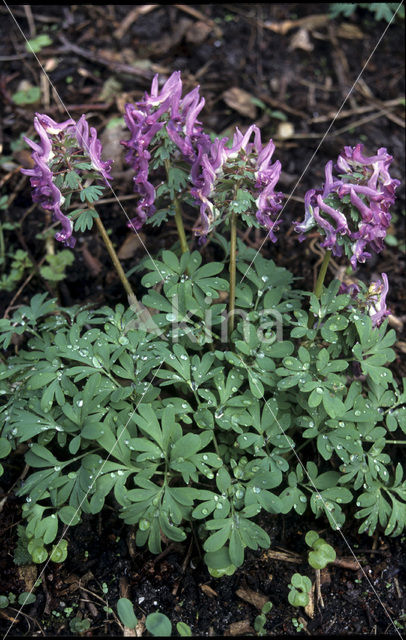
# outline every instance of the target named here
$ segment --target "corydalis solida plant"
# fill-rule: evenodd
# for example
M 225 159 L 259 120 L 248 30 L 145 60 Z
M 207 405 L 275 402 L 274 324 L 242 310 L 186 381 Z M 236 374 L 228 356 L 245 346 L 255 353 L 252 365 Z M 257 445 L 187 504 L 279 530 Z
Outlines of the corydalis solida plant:
M 3 324 L 2 342 L 7 348 L 14 332 L 32 334 L 27 352 L 22 347 L 8 366 L 0 362 L 0 385 L 4 385 L 0 409 L 5 416 L 3 449 L 32 440 L 25 460 L 34 470 L 18 492 L 27 498 L 24 513 L 33 557 L 42 562 L 57 533 L 57 520 L 69 525 L 78 521 L 80 512 L 99 513 L 112 492 L 125 522 L 138 527 L 136 541 L 158 554 L 163 532 L 169 540 L 183 541 L 191 521 L 202 538 L 209 568 L 232 571 L 243 562 L 245 549 L 270 546 L 269 535 L 251 520 L 261 512 L 303 514 L 308 506 L 316 517 L 324 514 L 333 528 L 341 527 L 346 517 L 344 504 L 354 503 L 355 517 L 364 519 L 359 531 L 373 532 L 380 522 L 389 534 L 399 534 L 405 526 L 405 486 L 399 464 L 395 471 L 388 450 L 393 445 L 387 432 L 406 428 L 401 412 L 388 413 L 406 402 L 406 394 L 399 393 L 391 372 L 381 365 L 394 359 L 394 331 L 385 332 L 387 279 L 373 284 L 360 301 L 340 292 L 337 280 L 308 301 L 307 294 L 292 288 L 293 275 L 240 244 L 238 265 L 234 262 L 236 235 L 228 243 L 224 241 L 225 254 L 230 253 L 230 280 L 222 262 L 203 263 L 201 253 L 162 251 L 162 259 L 146 261 L 142 284 L 148 291 L 142 302 L 156 312 L 152 317 L 160 331 L 148 333 L 143 327 L 129 325 L 135 315 L 122 307 L 59 314 L 41 295 Z M 204 236 L 226 220 L 235 234 L 238 215 L 249 225 L 254 221 L 274 233 L 281 203 L 276 187 L 281 165 L 273 161 L 273 142 L 263 145 L 258 127 L 251 126 L 244 134 L 237 130 L 232 142 L 210 139 L 196 120 L 203 105 L 197 89 L 183 97 L 178 71 L 159 89 L 157 77 L 145 99 L 125 110 L 132 136 L 126 142 L 128 158 L 135 168 L 135 187 L 140 199 L 133 228 L 153 219 L 159 198 L 179 198 L 185 206 L 200 208 L 197 235 Z M 247 316 L 228 332 L 226 348 L 220 336 L 226 306 L 218 292 L 231 290 L 233 277 L 235 299 Z M 326 197 L 335 195 L 336 183 L 363 185 L 351 169 L 346 179 L 328 173 Z M 259 323 L 269 310 L 281 318 L 282 337 Z M 341 210 L 329 202 L 331 223 L 346 229 Z M 294 454 L 306 446 L 306 478 Z M 365 380 L 359 381 L 350 369 L 353 360 Z M 236 276 L 236 267 L 246 275 L 246 283 Z

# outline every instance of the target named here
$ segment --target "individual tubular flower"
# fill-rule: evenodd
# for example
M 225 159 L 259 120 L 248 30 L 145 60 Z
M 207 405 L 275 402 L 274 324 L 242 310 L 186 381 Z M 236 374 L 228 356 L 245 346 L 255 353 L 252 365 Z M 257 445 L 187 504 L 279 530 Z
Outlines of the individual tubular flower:
M 36 113 L 34 120 L 34 127 L 41 140 L 39 144 L 25 137 L 25 141 L 33 149 L 32 158 L 35 164 L 33 169 L 21 169 L 22 174 L 30 176 L 30 181 L 33 188 L 32 199 L 41 205 L 44 209 L 52 211 L 55 219 L 61 223 L 63 229 L 55 234 L 55 238 L 72 248 L 76 241 L 72 236 L 73 222 L 60 210 L 66 200 L 63 194 L 64 189 L 58 187 L 55 183 L 56 172 L 60 175 L 73 170 L 80 176 L 81 170 L 76 168 L 76 164 L 79 154 L 90 159 L 92 169 L 87 172 L 87 177 L 97 180 L 101 179 L 108 184 L 108 180 L 112 179 L 109 173 L 112 161 L 103 162 L 101 158 L 102 146 L 98 139 L 96 130 L 92 127 L 89 134 L 89 127 L 84 114 L 77 124 L 73 119 L 69 119 L 62 123 L 57 123 L 45 114 Z
M 389 288 L 388 279 L 386 273 L 381 274 L 382 279 L 375 282 L 372 282 L 368 290 L 367 303 L 367 308 L 372 321 L 373 327 L 379 327 L 386 316 L 390 315 L 390 310 L 387 309 L 386 304 L 386 298 Z
M 363 155 L 363 145 L 359 144 L 354 147 L 346 147 L 337 159 L 336 169 L 342 173 L 337 177 L 333 177 L 333 164 L 330 160 L 325 167 L 325 181 L 323 189 L 309 190 L 305 196 L 305 217 L 303 221 L 293 223 L 296 231 L 300 234 L 299 241 L 303 241 L 308 230 L 317 226 L 325 237 L 321 246 L 332 250 L 333 255 L 340 256 L 344 248 L 346 254 L 350 259 L 351 265 L 355 270 L 357 262 L 365 262 L 371 255 L 370 250 L 379 253 L 383 248 L 383 244 L 391 218 L 389 207 L 395 202 L 395 192 L 400 182 L 389 175 L 389 167 L 393 159 L 384 148 L 380 148 L 375 156 L 367 157 Z

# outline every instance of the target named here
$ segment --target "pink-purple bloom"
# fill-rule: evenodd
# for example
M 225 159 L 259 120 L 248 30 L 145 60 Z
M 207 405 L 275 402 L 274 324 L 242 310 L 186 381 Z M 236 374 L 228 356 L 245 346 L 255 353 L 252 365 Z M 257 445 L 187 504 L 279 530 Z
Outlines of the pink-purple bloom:
M 158 75 L 153 78 L 150 95 L 146 92 L 143 99 L 134 104 L 127 104 L 125 108 L 125 121 L 129 129 L 131 136 L 129 140 L 120 142 L 128 149 L 126 160 L 132 167 L 134 171 L 134 191 L 140 195 L 136 210 L 136 216 L 130 221 L 129 226 L 137 230 L 141 228 L 147 219 L 152 216 L 156 209 L 154 204 L 156 195 L 155 188 L 149 178 L 151 155 L 149 148 L 156 134 L 165 126 L 168 136 L 177 147 L 185 160 L 192 165 L 192 177 L 195 172 L 194 165 L 201 160 L 203 150 L 209 146 L 210 138 L 203 132 L 197 117 L 204 104 L 204 99 L 199 97 L 199 87 L 195 88 L 182 98 L 182 83 L 179 71 L 175 71 L 167 80 L 160 91 L 158 87 Z
M 39 144 L 28 138 L 24 138 L 28 145 L 33 149 L 32 158 L 35 164 L 33 169 L 22 169 L 21 173 L 30 176 L 30 181 L 33 188 L 32 199 L 41 205 L 44 209 L 52 211 L 55 219 L 61 223 L 63 229 L 55 234 L 55 238 L 69 247 L 73 247 L 76 241 L 72 236 L 73 225 L 71 220 L 61 212 L 61 208 L 65 200 L 61 190 L 55 185 L 52 165 L 63 159 L 62 151 L 75 153 L 79 150 L 90 159 L 91 166 L 94 172 L 93 177 L 97 179 L 101 178 L 106 182 L 111 179 L 110 171 L 111 161 L 103 162 L 101 158 L 102 147 L 95 129 L 91 127 L 89 136 L 89 127 L 84 114 L 76 124 L 72 118 L 61 123 L 57 123 L 45 114 L 37 113 L 34 119 L 34 127 L 40 139 Z
M 194 231 L 203 240 L 212 229 L 220 213 L 214 201 L 216 184 L 235 160 L 243 159 L 251 170 L 252 178 L 249 187 L 256 193 L 257 221 L 268 230 L 271 241 L 277 241 L 274 232 L 278 226 L 278 214 L 282 207 L 282 193 L 274 191 L 282 169 L 279 161 L 270 164 L 275 147 L 271 140 L 267 145 L 262 146 L 260 130 L 253 124 L 244 135 L 237 128 L 230 148 L 226 146 L 228 138 L 217 138 L 212 142 L 197 118 L 205 103 L 197 86 L 182 98 L 182 84 L 180 72 L 176 70 L 159 91 L 157 75 L 153 79 L 150 95 L 146 92 L 142 101 L 126 105 L 124 117 L 130 132 L 130 139 L 121 143 L 128 149 L 126 160 L 134 169 L 134 190 L 140 197 L 136 209 L 136 215 L 128 225 L 138 230 L 155 211 L 155 188 L 150 178 L 151 148 L 155 135 L 164 127 L 169 138 L 177 148 L 177 152 L 190 167 L 191 195 L 200 208 L 200 220 Z
M 305 196 L 305 217 L 303 221 L 294 223 L 295 229 L 299 234 L 299 240 L 303 241 L 307 231 L 315 227 L 319 229 L 325 237 L 320 246 L 332 250 L 334 256 L 341 256 L 344 248 L 354 270 L 358 262 L 365 262 L 371 255 L 370 250 L 380 253 L 391 219 L 389 209 L 395 200 L 395 191 L 400 182 L 389 175 L 389 167 L 393 159 L 384 148 L 380 148 L 375 156 L 367 157 L 363 155 L 363 144 L 358 144 L 354 148 L 346 146 L 338 158 L 336 168 L 341 174 L 334 178 L 332 161 L 328 162 L 325 168 L 325 181 L 323 189 L 310 189 Z
M 275 147 L 271 139 L 266 145 L 262 145 L 260 129 L 255 125 L 251 125 L 244 135 L 237 127 L 234 135 L 231 148 L 226 146 L 227 138 L 217 139 L 211 144 L 208 152 L 202 154 L 200 162 L 201 172 L 196 171 L 192 178 L 194 186 L 191 190 L 191 194 L 200 205 L 200 226 L 195 231 L 204 238 L 212 229 L 215 221 L 219 214 L 214 202 L 214 194 L 217 181 L 223 177 L 227 169 L 231 169 L 233 162 L 243 159 L 246 164 L 246 168 L 251 170 L 252 176 L 249 186 L 256 194 L 256 217 L 259 223 L 267 229 L 271 240 L 275 243 L 276 239 L 274 232 L 278 227 L 279 221 L 279 212 L 282 208 L 283 193 L 275 191 L 275 187 L 279 179 L 281 171 L 281 165 L 279 161 L 271 164 L 271 160 Z M 242 178 L 245 188 L 247 180 Z M 254 141 L 250 140 L 254 134 Z

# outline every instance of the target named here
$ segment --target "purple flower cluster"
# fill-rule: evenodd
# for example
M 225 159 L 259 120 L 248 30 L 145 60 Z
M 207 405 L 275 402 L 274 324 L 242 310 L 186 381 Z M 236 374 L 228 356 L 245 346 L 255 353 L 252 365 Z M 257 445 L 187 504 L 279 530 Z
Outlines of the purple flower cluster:
M 278 226 L 277 215 L 282 207 L 282 193 L 275 193 L 275 187 L 281 172 L 280 161 L 270 164 L 275 147 L 271 141 L 263 147 L 259 129 L 254 125 L 243 135 L 237 128 L 231 148 L 226 147 L 229 138 L 211 140 L 203 131 L 201 124 L 197 118 L 205 103 L 197 86 L 182 98 L 182 84 L 180 71 L 172 74 L 159 92 L 157 75 L 153 79 L 150 94 L 146 93 L 143 100 L 125 107 L 125 120 L 131 135 L 130 140 L 121 142 L 128 150 L 126 160 L 134 169 L 134 190 L 141 196 L 136 209 L 136 216 L 130 221 L 129 226 L 138 231 L 155 211 L 155 189 L 149 178 L 151 155 L 149 148 L 156 134 L 164 127 L 171 141 L 176 145 L 183 159 L 191 166 L 190 175 L 192 184 L 191 195 L 200 206 L 200 221 L 194 232 L 204 239 L 212 227 L 218 213 L 212 198 L 216 180 L 223 176 L 225 166 L 235 159 L 244 157 L 255 178 L 254 187 L 257 191 L 257 220 L 268 229 L 271 240 L 276 241 L 274 233 Z M 249 141 L 254 132 L 254 142 Z
M 169 137 L 179 149 L 185 159 L 194 166 L 200 158 L 203 151 L 210 143 L 209 136 L 203 133 L 200 125 L 197 121 L 197 117 L 205 102 L 199 95 L 199 86 L 194 89 L 182 98 L 182 83 L 179 71 L 175 71 L 170 77 L 159 92 L 157 74 L 153 80 L 150 94 L 145 93 L 144 99 L 134 104 L 126 104 L 124 117 L 131 135 L 129 140 L 120 143 L 128 149 L 126 160 L 134 170 L 134 191 L 140 195 L 140 199 L 136 208 L 136 216 L 130 221 L 129 226 L 139 231 L 145 222 L 155 211 L 155 190 L 153 185 L 149 180 L 149 169 L 151 154 L 148 148 L 156 134 L 165 126 Z
M 230 167 L 233 161 L 243 159 L 246 163 L 246 168 L 252 172 L 257 198 L 256 203 L 257 208 L 256 217 L 259 223 L 267 229 L 271 240 L 276 243 L 275 231 L 278 227 L 279 221 L 278 214 L 282 207 L 283 193 L 274 191 L 281 172 L 281 163 L 277 161 L 271 165 L 271 160 L 275 147 L 271 139 L 266 145 L 262 145 L 260 129 L 255 125 L 251 125 L 244 135 L 236 128 L 231 148 L 226 147 L 227 138 L 217 139 L 211 144 L 208 152 L 202 152 L 200 161 L 201 171 L 197 176 L 196 165 L 194 165 L 195 175 L 192 171 L 192 180 L 194 184 L 191 193 L 200 204 L 200 228 L 195 231 L 204 237 L 212 228 L 213 223 L 218 215 L 212 199 L 216 181 L 223 176 L 226 168 Z M 250 142 L 253 133 L 254 141 Z
M 55 238 L 71 248 L 75 245 L 76 240 L 72 237 L 72 221 L 60 211 L 65 199 L 59 188 L 54 184 L 54 173 L 50 165 L 58 166 L 58 162 L 66 152 L 73 153 L 78 150 L 89 158 L 96 179 L 102 178 L 106 182 L 112 178 L 109 173 L 111 166 L 111 161 L 105 162 L 101 160 L 102 147 L 94 128 L 90 128 L 84 115 L 80 119 L 77 124 L 73 119 L 69 119 L 62 123 L 57 123 L 46 115 L 37 113 L 34 119 L 34 127 L 40 139 L 39 144 L 25 137 L 25 140 L 33 150 L 32 157 L 35 163 L 34 169 L 22 169 L 21 173 L 30 176 L 30 180 L 33 191 L 32 197 L 34 202 L 38 202 L 44 209 L 52 211 L 55 219 L 61 223 L 63 229 L 55 234 Z
M 358 144 L 354 148 L 346 146 L 338 158 L 336 168 L 340 173 L 338 177 L 333 177 L 333 164 L 330 160 L 325 167 L 325 181 L 324 188 L 319 190 L 311 189 L 305 194 L 305 217 L 303 221 L 293 223 L 296 231 L 300 233 L 299 240 L 303 241 L 308 230 L 317 226 L 325 237 L 320 246 L 332 250 L 334 256 L 341 256 L 344 247 L 354 270 L 358 262 L 365 262 L 372 254 L 366 251 L 367 246 L 378 254 L 383 248 L 383 243 L 391 218 L 389 209 L 395 200 L 395 191 L 400 182 L 390 176 L 388 169 L 393 159 L 384 148 L 380 148 L 375 156 L 367 157 L 363 155 L 363 144 Z

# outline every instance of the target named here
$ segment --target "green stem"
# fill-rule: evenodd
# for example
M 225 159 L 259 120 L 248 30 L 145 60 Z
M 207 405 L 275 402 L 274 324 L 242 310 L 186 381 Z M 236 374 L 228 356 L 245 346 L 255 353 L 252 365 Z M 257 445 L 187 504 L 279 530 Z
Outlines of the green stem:
M 229 297 L 228 316 L 228 334 L 229 338 L 234 328 L 235 300 L 236 278 L 236 260 L 237 238 L 237 215 L 234 211 L 231 215 L 230 224 L 230 261 L 229 265 L 230 281 Z
M 386 440 L 386 444 L 392 444 L 397 445 L 402 444 L 406 444 L 406 440 Z
M 318 276 L 314 290 L 314 294 L 319 300 L 322 293 L 324 280 L 325 278 L 328 266 L 331 256 L 331 250 L 326 250 L 324 257 Z M 309 314 L 308 328 L 311 329 L 314 323 L 314 319 Z
M 105 244 L 108 252 L 119 277 L 128 296 L 128 297 L 138 305 L 138 301 L 126 276 L 119 260 L 116 252 L 113 246 L 105 228 L 98 214 L 95 219 L 96 225 Z M 94 207 L 90 206 L 91 209 L 95 210 Z
M 331 256 L 331 250 L 327 250 L 324 257 L 320 270 L 315 287 L 314 293 L 318 299 L 320 299 L 323 287 L 323 285 L 328 266 Z
M 175 215 L 175 221 L 179 237 L 182 254 L 183 253 L 189 252 L 189 248 L 187 242 L 182 216 L 182 209 L 179 201 L 175 195 L 174 199 Z
M 182 212 L 181 204 L 176 196 L 174 196 L 173 201 L 174 206 L 175 210 L 175 221 L 178 233 L 182 254 L 189 251 L 186 235 L 183 223 Z M 165 167 L 168 180 L 169 179 L 170 161 L 167 159 L 165 159 Z

